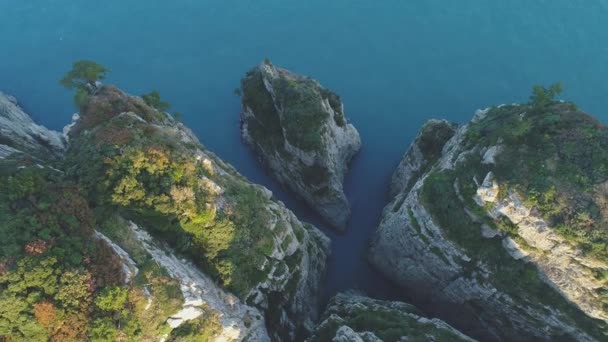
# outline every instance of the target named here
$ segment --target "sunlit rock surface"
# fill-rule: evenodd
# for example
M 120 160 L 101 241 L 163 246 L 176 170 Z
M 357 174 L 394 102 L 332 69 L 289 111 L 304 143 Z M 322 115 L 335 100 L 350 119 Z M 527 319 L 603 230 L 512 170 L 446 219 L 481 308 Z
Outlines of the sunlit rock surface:
M 607 309 L 606 303 L 608 259 L 606 255 L 608 212 L 606 208 L 606 182 L 608 178 L 608 131 L 601 123 L 576 109 L 572 104 L 555 102 L 543 108 L 531 105 L 505 105 L 478 111 L 471 122 L 435 140 L 435 150 L 427 152 L 419 147 L 425 131 L 448 126 L 440 121 L 429 121 L 406 153 L 393 178 L 392 196 L 373 239 L 369 258 L 376 268 L 433 308 L 436 314 L 480 339 L 508 340 L 514 336 L 546 340 L 562 338 L 584 341 L 605 340 Z

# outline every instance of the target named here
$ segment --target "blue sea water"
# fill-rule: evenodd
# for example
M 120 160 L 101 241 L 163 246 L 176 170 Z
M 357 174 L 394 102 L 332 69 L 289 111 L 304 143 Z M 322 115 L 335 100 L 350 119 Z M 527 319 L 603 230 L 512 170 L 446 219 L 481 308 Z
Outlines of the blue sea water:
M 499 1 L 477 0 L 394 0 L 372 1 L 350 0 L 173 0 L 115 0 L 93 1 L 54 0 L 0 0 L 0 90 L 15 95 L 36 120 L 57 130 L 67 123 L 74 110 L 70 94 L 57 83 L 75 59 L 93 59 L 112 69 L 107 81 L 137 95 L 157 88 L 210 150 L 229 162 L 250 179 L 267 186 L 302 218 L 323 226 L 312 212 L 293 199 L 266 175 L 239 138 L 239 98 L 232 93 L 244 72 L 267 57 L 276 64 L 313 77 L 342 96 L 348 117 L 360 131 L 364 145 L 346 180 L 346 191 L 354 210 L 349 232 L 340 236 L 326 229 L 333 241 L 333 252 L 326 281 L 325 298 L 343 289 L 358 288 L 378 297 L 407 298 L 370 269 L 365 258 L 369 238 L 377 224 L 386 199 L 388 181 L 394 167 L 423 122 L 433 116 L 466 123 L 476 109 L 496 104 L 526 101 L 532 84 L 562 81 L 566 89 L 563 98 L 577 102 L 581 108 L 608 122 L 608 0 L 521 0 Z

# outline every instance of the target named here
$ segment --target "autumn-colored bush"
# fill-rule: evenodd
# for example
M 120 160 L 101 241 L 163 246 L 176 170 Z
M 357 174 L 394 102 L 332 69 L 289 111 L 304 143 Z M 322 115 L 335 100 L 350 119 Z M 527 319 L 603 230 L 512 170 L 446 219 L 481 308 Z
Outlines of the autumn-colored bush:
M 46 328 L 48 328 L 50 324 L 54 322 L 56 318 L 56 312 L 55 308 L 53 304 L 47 301 L 43 302 L 34 304 L 34 315 L 39 323 Z
M 81 341 L 86 340 L 88 329 L 88 318 L 83 314 L 74 314 L 69 316 L 60 323 L 58 327 L 54 332 L 51 337 L 51 342 L 64 342 Z
M 133 135 L 130 128 L 124 128 L 109 129 L 99 130 L 95 132 L 95 137 L 96 143 L 101 144 L 111 144 L 120 146 L 121 145 L 125 145 L 129 143 L 133 139 Z
M 94 276 L 94 283 L 96 287 L 114 286 L 123 283 L 124 279 L 122 261 L 105 241 L 101 240 L 97 240 L 95 243 L 95 253 L 90 258 L 90 267 Z
M 40 240 L 38 239 L 27 244 L 24 249 L 27 254 L 30 255 L 39 255 L 43 254 L 48 250 L 49 246 L 49 245 L 46 241 Z
M 114 86 L 104 86 L 94 94 L 88 97 L 88 100 L 81 110 L 81 118 L 71 132 L 71 134 L 77 134 L 83 130 L 92 128 L 122 113 L 131 112 L 137 113 L 144 120 L 151 123 L 163 121 L 167 118 L 166 115 L 161 113 L 154 108 L 148 105 L 140 98 L 130 96 Z

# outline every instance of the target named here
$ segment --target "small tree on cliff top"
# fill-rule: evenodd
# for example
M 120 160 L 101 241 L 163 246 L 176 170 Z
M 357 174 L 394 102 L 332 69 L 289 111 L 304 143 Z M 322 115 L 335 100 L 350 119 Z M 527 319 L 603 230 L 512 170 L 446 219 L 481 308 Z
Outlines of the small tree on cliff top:
M 68 89 L 81 89 L 91 91 L 89 90 L 95 89 L 95 83 L 100 80 L 104 79 L 108 71 L 105 67 L 95 62 L 87 60 L 79 60 L 73 64 L 72 68 L 64 77 L 60 82 L 65 87 Z
M 108 71 L 105 67 L 95 62 L 87 60 L 79 60 L 73 64 L 72 69 L 60 80 L 60 84 L 70 90 L 75 89 L 76 91 L 74 95 L 74 103 L 79 110 L 83 110 L 88 101 L 89 94 L 95 92 L 97 88 L 96 82 L 105 78 Z
M 546 87 L 540 85 L 536 85 L 533 87 L 532 94 L 530 97 L 530 103 L 535 109 L 540 110 L 544 110 L 555 101 L 555 97 L 562 93 L 563 89 L 562 84 L 558 82 L 549 86 L 549 88 L 544 88 Z

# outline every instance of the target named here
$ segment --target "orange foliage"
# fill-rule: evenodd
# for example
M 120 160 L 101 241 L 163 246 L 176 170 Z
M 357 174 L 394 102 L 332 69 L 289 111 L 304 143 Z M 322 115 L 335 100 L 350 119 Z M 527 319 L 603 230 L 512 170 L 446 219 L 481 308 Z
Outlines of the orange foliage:
M 51 342 L 62 342 L 81 341 L 86 340 L 87 330 L 87 317 L 81 314 L 68 316 L 59 326 L 53 334 L 51 338 Z
M 44 254 L 49 248 L 49 244 L 45 241 L 41 240 L 36 240 L 26 244 L 24 248 L 26 253 L 33 256 L 38 255 Z
M 38 323 L 39 323 L 47 329 L 51 323 L 56 319 L 56 312 L 53 304 L 49 302 L 44 302 L 40 303 L 34 304 L 34 314 Z

